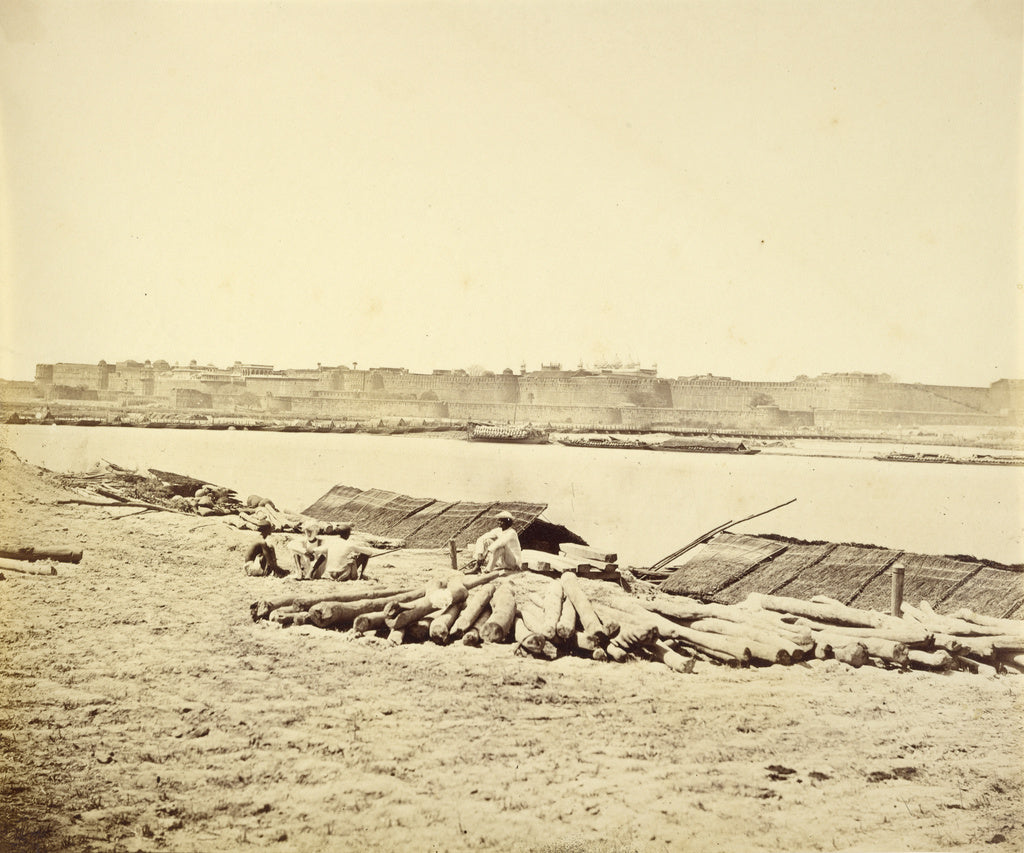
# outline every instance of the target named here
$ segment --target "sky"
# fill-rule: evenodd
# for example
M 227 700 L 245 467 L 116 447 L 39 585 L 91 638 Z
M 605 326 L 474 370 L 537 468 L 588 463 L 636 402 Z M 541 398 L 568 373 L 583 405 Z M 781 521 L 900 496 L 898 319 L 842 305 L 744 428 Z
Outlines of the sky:
M 1022 7 L 1020 0 L 862 0 L 548 0 L 281 2 L 126 2 L 1 2 L 0 99 L 0 378 L 32 379 L 36 363 L 161 359 L 228 366 L 236 360 L 288 368 L 339 365 L 533 370 L 552 362 L 571 368 L 619 358 L 673 377 L 712 373 L 756 382 L 844 371 L 887 372 L 902 381 L 984 386 L 1000 378 L 1024 378 L 1021 173 Z

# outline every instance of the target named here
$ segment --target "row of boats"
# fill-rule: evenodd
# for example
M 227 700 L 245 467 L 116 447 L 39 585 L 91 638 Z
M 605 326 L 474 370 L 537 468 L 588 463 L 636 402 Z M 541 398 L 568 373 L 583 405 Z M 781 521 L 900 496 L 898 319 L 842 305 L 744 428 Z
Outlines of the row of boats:
M 656 450 L 680 452 L 701 452 L 752 455 L 761 451 L 757 448 L 752 448 L 740 441 L 728 441 L 706 438 L 684 438 L 680 437 L 656 440 L 647 438 L 616 434 L 554 434 L 548 431 L 528 426 L 508 425 L 472 424 L 467 433 L 469 440 L 526 444 L 538 444 L 555 443 L 572 447 L 630 450 Z
M 1024 465 L 1024 456 L 1000 456 L 989 454 L 973 454 L 969 456 L 958 456 L 929 452 L 912 453 L 895 451 L 887 454 L 874 456 L 875 460 L 891 462 L 929 463 L 938 464 L 966 464 L 1000 466 L 1019 466 Z

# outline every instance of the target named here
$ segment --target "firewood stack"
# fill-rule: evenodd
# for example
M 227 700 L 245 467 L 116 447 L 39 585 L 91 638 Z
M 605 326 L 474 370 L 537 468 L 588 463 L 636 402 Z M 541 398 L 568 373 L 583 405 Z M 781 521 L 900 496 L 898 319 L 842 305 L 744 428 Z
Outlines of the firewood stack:
M 853 608 L 821 595 L 808 600 L 756 594 L 737 605 L 708 604 L 680 596 L 660 596 L 644 600 L 623 593 L 616 585 L 584 581 L 570 570 L 528 592 L 526 586 L 537 587 L 535 574 L 502 572 L 471 576 L 453 571 L 418 588 L 349 593 L 302 599 L 295 596 L 253 603 L 250 608 L 253 621 L 270 620 L 282 626 L 303 625 L 379 636 L 394 644 L 422 642 L 511 645 L 516 654 L 552 659 L 569 654 L 601 661 L 652 660 L 679 672 L 690 673 L 698 661 L 734 667 L 780 665 L 831 659 L 849 666 L 982 673 L 1024 672 L 1024 621 L 985 617 L 963 609 L 952 616 L 939 616 L 923 601 L 918 609 L 904 604 L 902 617 Z

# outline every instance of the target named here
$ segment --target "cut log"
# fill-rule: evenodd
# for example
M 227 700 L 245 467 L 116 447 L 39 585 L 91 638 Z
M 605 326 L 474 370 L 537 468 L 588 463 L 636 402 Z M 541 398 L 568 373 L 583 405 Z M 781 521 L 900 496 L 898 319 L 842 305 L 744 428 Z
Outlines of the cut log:
M 405 636 L 405 644 L 418 644 L 426 642 L 429 638 L 430 620 L 422 619 L 409 624 L 404 630 Z
M 560 556 L 564 556 L 567 560 L 582 562 L 595 561 L 599 563 L 616 563 L 618 558 L 616 553 L 612 552 L 603 551 L 586 546 L 579 545 L 572 543 L 561 543 L 559 546 Z
M 785 651 L 790 660 L 802 660 L 805 654 L 811 650 L 811 644 L 799 646 L 784 636 L 764 629 L 755 624 L 745 624 L 717 618 L 708 618 L 691 621 L 688 626 L 694 629 L 731 636 L 748 641 L 755 641 L 763 647 L 771 647 L 777 650 L 767 656 L 774 659 L 778 651 Z
M 901 643 L 909 647 L 914 647 L 927 650 L 935 646 L 935 635 L 922 626 L 910 622 L 905 626 L 874 628 L 860 628 L 829 624 L 807 619 L 801 617 L 796 620 L 797 625 L 805 627 L 812 632 L 823 631 L 833 634 L 839 634 L 857 639 L 870 638 L 885 640 Z
M 978 614 L 967 608 L 961 608 L 954 613 L 953 617 L 979 626 L 997 629 L 999 633 L 1011 635 L 1024 633 L 1024 620 L 992 617 Z
M 859 668 L 867 663 L 870 659 L 866 648 L 858 642 L 852 642 L 843 644 L 832 648 L 832 653 L 835 659 L 854 668 Z
M 6 545 L 0 547 L 0 558 L 5 558 L 30 562 L 45 560 L 60 562 L 78 563 L 82 560 L 83 550 L 54 546 L 16 546 Z
M 449 633 L 450 639 L 457 639 L 463 636 L 473 625 L 482 612 L 487 609 L 496 586 L 494 583 L 489 583 L 474 590 L 469 596 L 462 611 L 451 627 Z
M 576 611 L 583 631 L 597 640 L 599 645 L 603 645 L 608 637 L 608 632 L 595 611 L 589 599 L 583 591 L 578 579 L 572 572 L 566 572 L 561 575 L 561 583 L 566 596 L 572 603 Z
M 748 598 L 749 602 L 759 605 L 763 609 L 805 617 L 815 621 L 857 627 L 866 627 L 873 628 L 886 626 L 892 617 L 873 611 L 868 611 L 850 607 L 834 601 L 805 601 L 801 599 L 756 593 L 752 593 Z
M 735 659 L 742 665 L 749 665 L 752 658 L 752 652 L 748 643 L 741 639 L 691 629 L 680 626 L 670 627 L 659 623 L 658 629 L 663 638 L 676 640 L 683 644 L 700 650 L 709 652 L 717 656 L 723 655 Z
M 386 639 L 389 644 L 394 645 L 402 645 L 405 641 L 405 629 L 390 629 Z
M 659 640 L 648 648 L 652 657 L 677 672 L 686 674 L 694 672 L 695 658 L 681 654 L 664 641 Z
M 464 605 L 464 601 L 458 601 L 453 603 L 443 612 L 431 620 L 429 627 L 429 635 L 431 640 L 438 644 L 443 645 L 447 643 L 452 625 L 458 617 L 462 610 Z
M 915 649 L 911 649 L 908 654 L 910 667 L 945 672 L 955 668 L 956 664 L 952 655 L 944 650 L 938 650 L 930 652 Z
M 351 627 L 353 621 L 357 616 L 367 613 L 372 613 L 381 610 L 381 601 L 374 599 L 364 600 L 354 602 L 338 602 L 332 601 L 322 602 L 312 605 L 308 610 L 310 623 L 320 628 L 345 629 Z M 383 609 L 387 612 L 387 604 Z
M 380 610 L 369 613 L 361 614 L 355 617 L 352 624 L 353 630 L 360 635 L 377 631 L 386 627 L 385 622 L 385 614 L 383 610 Z
M 405 604 L 391 602 L 384 607 L 385 619 L 385 625 L 392 630 L 400 630 L 417 621 L 433 614 L 439 610 L 437 604 L 428 597 L 424 597 Z
M 323 596 L 301 597 L 296 595 L 286 596 L 275 599 L 257 601 L 250 605 L 253 622 L 268 618 L 271 612 L 280 607 L 295 605 L 306 610 L 316 604 L 327 602 L 352 602 L 368 600 L 394 599 L 399 600 L 413 600 L 425 594 L 425 586 L 414 590 L 409 588 L 340 593 Z
M 904 668 L 909 663 L 909 650 L 904 644 L 890 640 L 876 637 L 868 637 L 828 631 L 813 631 L 816 643 L 824 643 L 832 647 L 834 651 L 854 643 L 862 647 L 872 657 L 880 659 Z
M 571 639 L 575 634 L 578 621 L 577 614 L 573 605 L 569 599 L 564 597 L 564 589 L 560 615 L 556 625 L 556 639 L 560 642 L 564 643 Z
M 542 617 L 541 623 L 536 630 L 546 640 L 551 641 L 555 639 L 557 635 L 558 621 L 561 615 L 564 592 L 560 579 L 554 579 L 545 586 L 541 603 Z
M 516 613 L 516 599 L 514 589 L 507 580 L 499 583 L 491 599 L 491 615 L 480 631 L 480 636 L 483 642 L 490 643 L 502 643 L 511 637 Z
M 628 651 L 613 643 L 609 643 L 605 648 L 605 651 L 609 659 L 615 662 L 621 663 L 626 661 L 629 657 Z
M 490 618 L 491 614 L 491 608 L 487 604 L 478 616 L 476 621 L 463 633 L 462 640 L 463 644 L 472 647 L 479 647 L 482 642 L 480 634 L 483 627 Z
M 554 660 L 558 654 L 557 648 L 547 639 L 531 630 L 522 618 L 517 616 L 514 627 L 514 635 L 517 645 L 515 653 L 524 654 L 543 659 Z
M 51 565 L 45 566 L 40 566 L 30 562 L 4 558 L 0 558 L 0 569 L 6 570 L 21 574 L 44 576 L 53 576 L 57 574 L 56 568 Z

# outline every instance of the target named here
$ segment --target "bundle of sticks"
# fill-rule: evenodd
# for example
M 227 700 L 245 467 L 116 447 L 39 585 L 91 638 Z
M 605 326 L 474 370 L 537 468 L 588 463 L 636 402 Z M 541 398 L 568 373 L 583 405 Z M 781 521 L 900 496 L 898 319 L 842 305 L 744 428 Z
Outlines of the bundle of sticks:
M 431 641 L 442 645 L 457 642 L 473 646 L 491 643 L 510 643 L 516 653 L 550 660 L 569 653 L 602 661 L 650 660 L 688 674 L 698 662 L 737 667 L 793 664 L 816 659 L 833 659 L 852 667 L 871 666 L 939 671 L 962 670 L 977 673 L 1024 672 L 1024 621 L 987 618 L 964 610 L 952 616 L 938 616 L 924 601 L 919 609 L 904 605 L 902 618 L 855 608 L 821 596 L 807 600 L 755 594 L 739 605 L 710 604 L 678 596 L 659 596 L 649 601 L 625 594 L 614 585 L 582 580 L 570 570 L 529 592 L 507 572 L 470 576 L 454 571 L 416 588 L 346 593 L 305 599 L 294 596 L 254 602 L 250 608 L 254 621 L 268 619 L 283 626 L 306 625 L 380 636 L 395 644 Z M 583 587 L 593 583 L 590 595 Z

